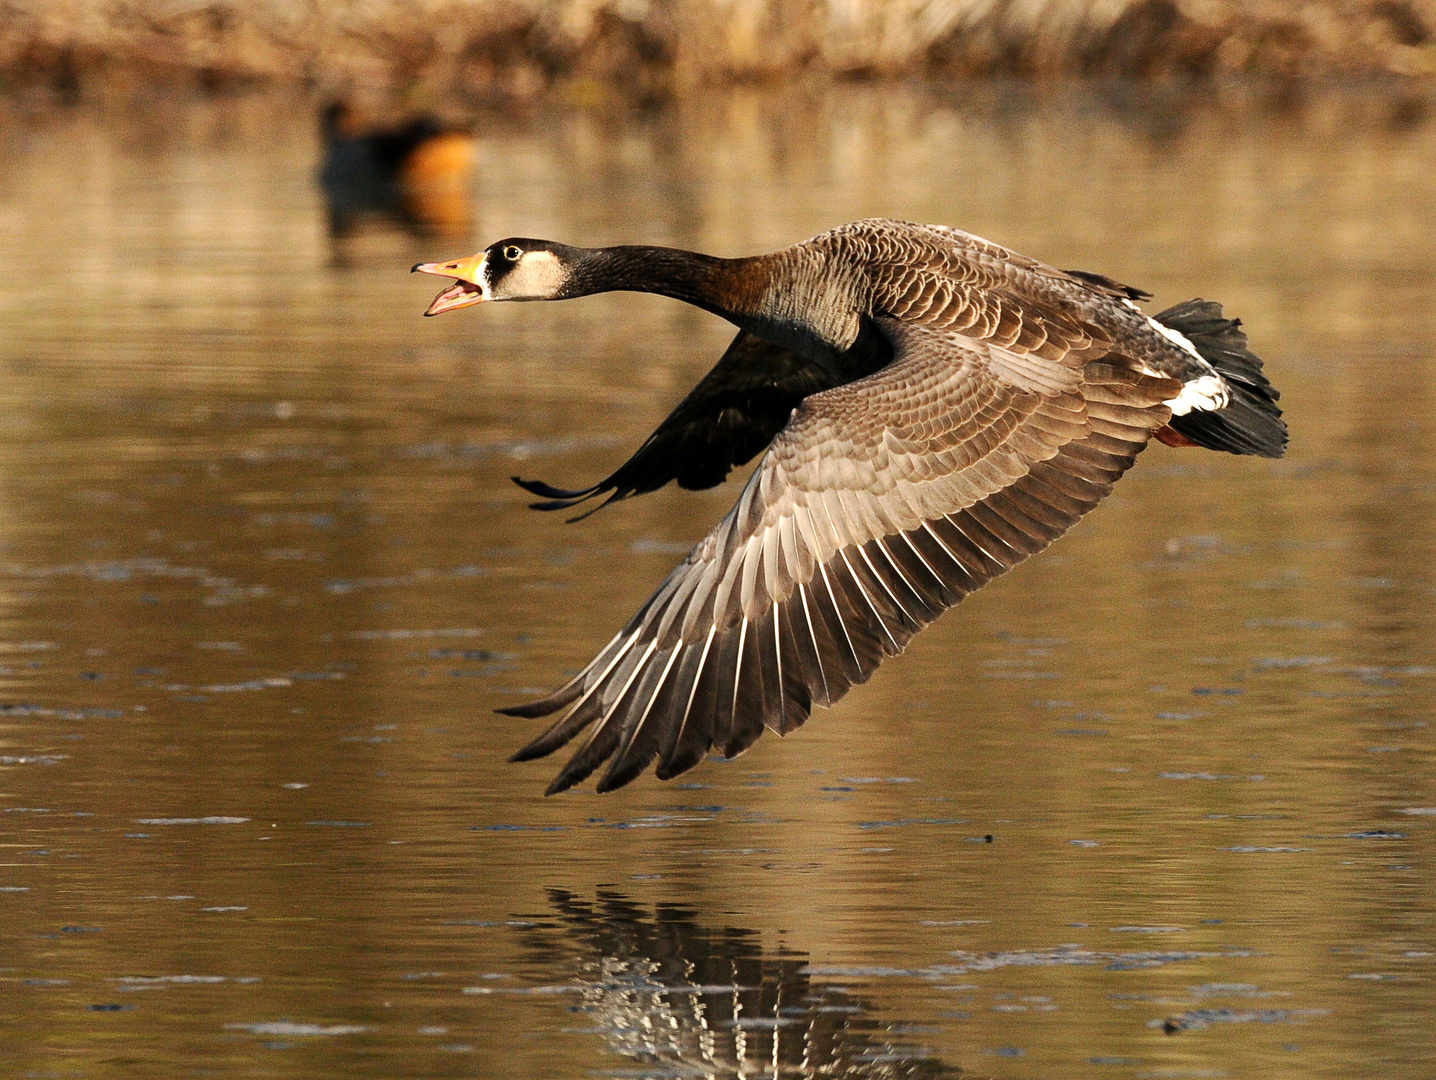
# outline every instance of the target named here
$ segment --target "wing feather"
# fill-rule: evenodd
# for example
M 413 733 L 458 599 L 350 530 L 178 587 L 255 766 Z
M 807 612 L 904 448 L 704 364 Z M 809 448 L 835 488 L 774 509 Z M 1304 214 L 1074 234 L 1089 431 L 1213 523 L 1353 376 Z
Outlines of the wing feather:
M 879 372 L 808 397 L 796 408 L 727 516 L 693 550 L 621 633 L 574 679 L 542 701 L 506 711 L 533 717 L 569 708 L 560 720 L 516 755 L 524 759 L 548 753 L 593 726 L 550 790 L 563 790 L 612 758 L 598 786 L 607 791 L 630 781 L 657 759 L 657 775 L 666 780 L 694 766 L 713 748 L 729 758 L 749 748 L 766 726 L 785 734 L 804 723 L 813 705 L 832 705 L 946 609 L 1055 540 L 1100 501 L 1170 414 L 1162 402 L 1176 396 L 1175 380 L 1150 376 L 1067 314 L 983 301 L 981 293 L 948 283 L 937 289 L 913 284 L 905 295 L 911 311 L 925 311 L 926 324 L 876 321 L 893 345 L 894 362 Z M 983 327 L 994 342 L 937 327 L 937 323 Z
M 746 463 L 765 448 L 785 424 L 794 408 L 806 396 L 835 385 L 838 379 L 821 365 L 801 358 L 790 350 L 740 330 L 714 368 L 697 385 L 627 461 L 603 480 L 582 489 L 563 489 L 538 480 L 512 479 L 521 487 L 543 499 L 531 508 L 547 511 L 569 509 L 594 498 L 608 495 L 597 507 L 658 489 L 673 480 L 686 489 L 705 489 L 723 482 L 732 468 Z

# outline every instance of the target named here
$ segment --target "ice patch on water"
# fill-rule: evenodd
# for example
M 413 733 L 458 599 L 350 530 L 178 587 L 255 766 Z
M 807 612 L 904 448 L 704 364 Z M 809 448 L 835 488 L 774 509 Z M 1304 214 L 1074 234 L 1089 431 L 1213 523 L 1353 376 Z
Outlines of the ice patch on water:
M 133 819 L 137 824 L 170 826 L 175 825 L 201 824 L 206 825 L 226 825 L 246 823 L 251 819 L 244 817 L 219 816 L 208 816 L 204 817 L 176 818 L 157 818 Z
M 303 1037 L 337 1036 L 361 1033 L 369 1029 L 363 1025 L 327 1025 L 308 1023 L 296 1023 L 288 1021 L 271 1021 L 267 1022 L 226 1024 L 224 1029 L 247 1031 L 254 1034 L 272 1036 Z

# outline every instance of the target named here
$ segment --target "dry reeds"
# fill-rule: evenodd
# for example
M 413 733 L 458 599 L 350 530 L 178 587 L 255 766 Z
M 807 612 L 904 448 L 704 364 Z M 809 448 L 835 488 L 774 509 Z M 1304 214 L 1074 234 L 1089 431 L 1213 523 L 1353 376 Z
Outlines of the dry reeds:
M 1012 76 L 1035 79 L 1077 75 L 1146 78 L 1252 75 L 1284 77 L 1382 73 L 1414 77 L 1436 75 L 1436 0 L 715 0 L 5 0 L 0 5 L 0 86 L 72 96 L 96 85 L 179 81 L 208 86 L 268 82 L 305 82 L 326 93 L 434 101 L 447 96 L 462 106 L 532 100 L 557 90 L 576 97 L 611 96 L 642 102 L 725 81 L 787 78 L 804 72 L 830 76 Z

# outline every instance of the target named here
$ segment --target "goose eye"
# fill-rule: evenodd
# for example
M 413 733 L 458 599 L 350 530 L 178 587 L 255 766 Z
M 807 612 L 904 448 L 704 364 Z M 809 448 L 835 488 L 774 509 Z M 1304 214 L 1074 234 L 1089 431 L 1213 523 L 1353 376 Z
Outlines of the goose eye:
M 523 252 L 517 245 L 506 245 L 502 251 L 502 255 L 507 261 L 516 262 L 521 259 Z

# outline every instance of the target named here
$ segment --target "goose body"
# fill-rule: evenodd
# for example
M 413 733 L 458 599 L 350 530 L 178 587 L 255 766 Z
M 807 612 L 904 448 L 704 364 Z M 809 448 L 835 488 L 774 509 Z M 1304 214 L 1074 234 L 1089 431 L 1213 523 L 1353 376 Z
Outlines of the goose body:
M 729 758 L 748 748 L 767 726 L 784 735 L 804 722 L 813 705 L 830 706 L 948 607 L 1054 541 L 1100 501 L 1154 435 L 1172 444 L 1279 458 L 1287 442 L 1277 398 L 1239 328 L 1215 303 L 1195 299 L 1150 318 L 1135 303 L 1148 295 L 1096 274 L 1061 271 L 956 229 L 874 219 L 852 223 L 770 255 L 730 260 L 658 247 L 576 248 L 541 240 L 507 239 L 470 258 L 414 268 L 454 279 L 426 315 L 486 301 L 564 299 L 613 290 L 655 292 L 685 301 L 730 319 L 740 330 L 718 363 L 625 464 L 595 485 L 574 491 L 514 478 L 552 511 L 604 496 L 602 505 L 665 485 L 710 488 L 761 451 L 764 455 L 730 512 L 691 552 L 628 623 L 576 677 L 540 701 L 500 711 L 519 717 L 565 714 L 513 759 L 540 758 L 583 733 L 578 749 L 548 789 L 563 791 L 608 762 L 598 790 L 623 786 L 655 760 L 662 780 L 685 772 L 714 748 Z

